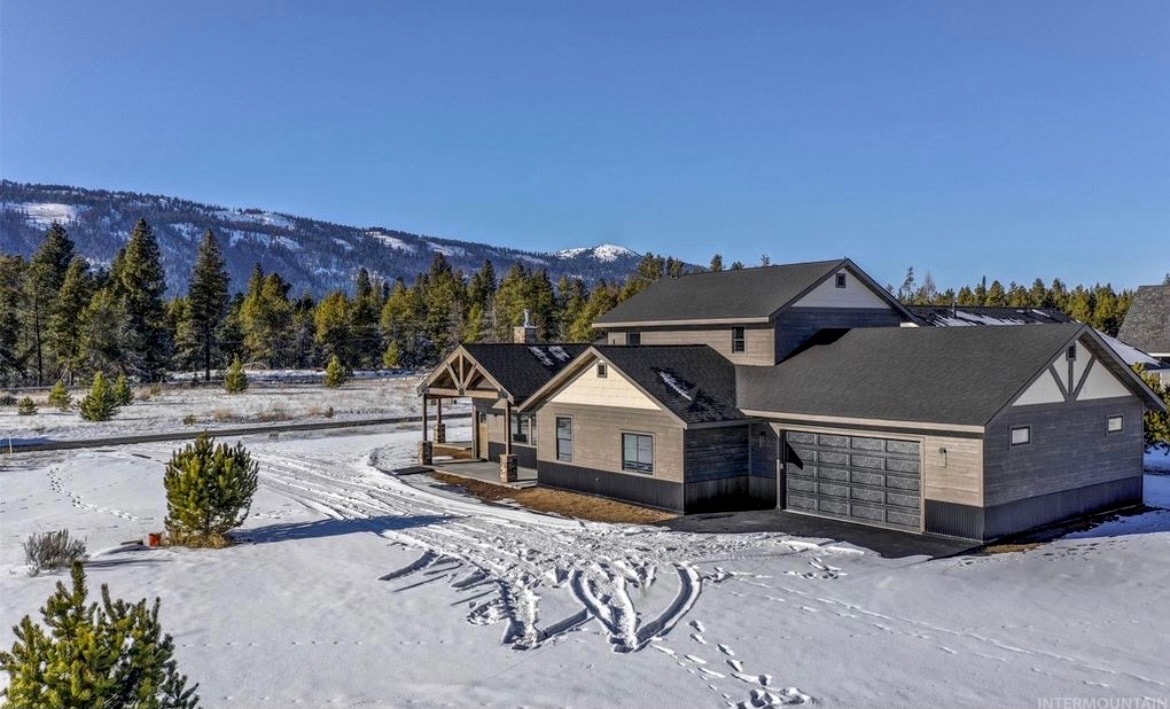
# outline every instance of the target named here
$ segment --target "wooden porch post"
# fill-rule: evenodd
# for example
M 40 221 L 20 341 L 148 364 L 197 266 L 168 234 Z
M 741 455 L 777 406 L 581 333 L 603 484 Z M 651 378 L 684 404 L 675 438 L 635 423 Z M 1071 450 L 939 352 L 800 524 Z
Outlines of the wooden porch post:
M 446 444 L 446 435 L 445 427 L 442 416 L 442 398 L 436 398 L 436 421 L 434 431 L 434 442 L 437 444 Z
M 422 397 L 422 438 L 419 444 L 419 450 L 418 461 L 420 465 L 429 466 L 433 463 L 433 447 L 427 436 L 428 417 L 427 416 L 427 395 L 424 393 Z
M 500 456 L 500 480 L 507 483 L 518 481 L 518 467 L 517 458 L 513 451 L 512 435 L 511 431 L 512 415 L 512 405 L 511 401 L 506 399 L 505 408 L 505 415 L 506 419 L 505 428 L 505 450 L 504 454 Z

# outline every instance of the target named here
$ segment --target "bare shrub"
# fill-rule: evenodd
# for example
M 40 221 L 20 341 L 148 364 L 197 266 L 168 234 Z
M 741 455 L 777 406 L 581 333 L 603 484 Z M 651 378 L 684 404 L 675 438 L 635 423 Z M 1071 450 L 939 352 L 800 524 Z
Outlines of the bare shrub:
M 34 533 L 27 538 L 23 544 L 29 576 L 35 576 L 43 570 L 53 571 L 71 566 L 75 562 L 84 560 L 87 556 L 85 539 L 71 538 L 67 528 L 43 533 Z

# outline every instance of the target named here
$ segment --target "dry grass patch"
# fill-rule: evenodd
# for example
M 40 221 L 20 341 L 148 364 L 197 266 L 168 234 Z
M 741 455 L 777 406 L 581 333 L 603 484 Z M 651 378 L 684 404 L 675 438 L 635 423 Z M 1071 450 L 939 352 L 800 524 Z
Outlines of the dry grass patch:
M 511 500 L 528 509 L 584 520 L 611 523 L 652 524 L 675 518 L 675 514 L 663 511 L 572 492 L 539 487 L 516 489 L 452 475 L 435 472 L 430 475 L 438 481 L 465 489 L 469 493 L 488 502 Z

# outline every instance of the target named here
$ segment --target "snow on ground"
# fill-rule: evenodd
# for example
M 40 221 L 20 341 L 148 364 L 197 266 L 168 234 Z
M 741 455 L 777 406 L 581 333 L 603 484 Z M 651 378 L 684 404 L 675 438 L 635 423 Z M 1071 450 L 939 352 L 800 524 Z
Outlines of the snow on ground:
M 254 380 L 263 375 L 273 380 L 269 384 L 250 383 L 250 388 L 242 394 L 229 395 L 219 386 L 194 388 L 181 384 L 170 385 L 151 397 L 147 386 L 136 389 L 139 397 L 148 396 L 150 400 L 137 400 L 108 422 L 85 422 L 76 410 L 61 412 L 47 404 L 47 390 L 32 395 L 38 406 L 38 414 L 30 416 L 17 415 L 15 406 L 0 407 L 0 447 L 6 446 L 10 437 L 15 443 L 34 441 L 88 439 L 197 429 L 236 428 L 246 425 L 270 425 L 284 421 L 301 423 L 327 420 L 329 409 L 333 409 L 332 420 L 340 420 L 421 415 L 421 400 L 414 391 L 421 377 L 414 374 L 365 379 L 354 379 L 338 389 L 329 389 L 320 384 L 299 384 L 279 383 L 282 377 L 294 378 L 295 372 L 250 373 Z M 443 409 L 448 413 L 468 412 L 468 405 L 447 405 Z M 82 389 L 72 391 L 75 402 L 86 392 Z M 184 423 L 188 416 L 194 417 L 195 424 Z
M 583 523 L 470 500 L 426 477 L 393 478 L 374 468 L 404 465 L 412 459 L 419 431 L 399 427 L 290 439 L 244 439 L 261 464 L 261 485 L 243 534 L 251 541 L 226 550 L 115 551 L 118 544 L 161 529 L 166 510 L 161 475 L 173 445 L 153 444 L 81 452 L 0 456 L 0 647 L 12 644 L 11 626 L 44 603 L 57 578 L 25 576 L 20 541 L 33 531 L 66 527 L 90 540 L 90 589 L 109 583 L 114 595 L 130 599 L 161 596 L 163 627 L 175 637 L 180 668 L 200 684 L 205 706 L 749 707 L 816 702 L 825 707 L 885 706 L 1036 707 L 1040 698 L 1167 697 L 1170 683 L 1165 657 L 1170 628 L 1163 590 L 1170 584 L 1170 521 L 1162 510 L 1146 513 L 1144 527 L 1112 531 L 1108 525 L 1025 552 L 928 561 L 921 557 L 892 561 L 823 540 L 796 539 L 777 534 L 698 535 L 652 527 Z M 1152 506 L 1170 498 L 1162 477 L 1149 476 Z
M 79 212 L 85 208 L 81 206 L 56 203 L 0 203 L 0 208 L 16 211 L 20 211 L 26 214 L 29 221 L 39 226 L 48 227 L 54 222 L 65 224 L 75 221 Z

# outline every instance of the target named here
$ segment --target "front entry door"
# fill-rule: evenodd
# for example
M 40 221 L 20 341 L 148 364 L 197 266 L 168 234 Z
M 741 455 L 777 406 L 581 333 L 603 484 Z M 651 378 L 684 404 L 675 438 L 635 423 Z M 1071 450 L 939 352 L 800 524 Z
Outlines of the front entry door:
M 480 411 L 477 415 L 476 439 L 477 449 L 476 457 L 483 460 L 487 460 L 489 456 L 487 414 Z

